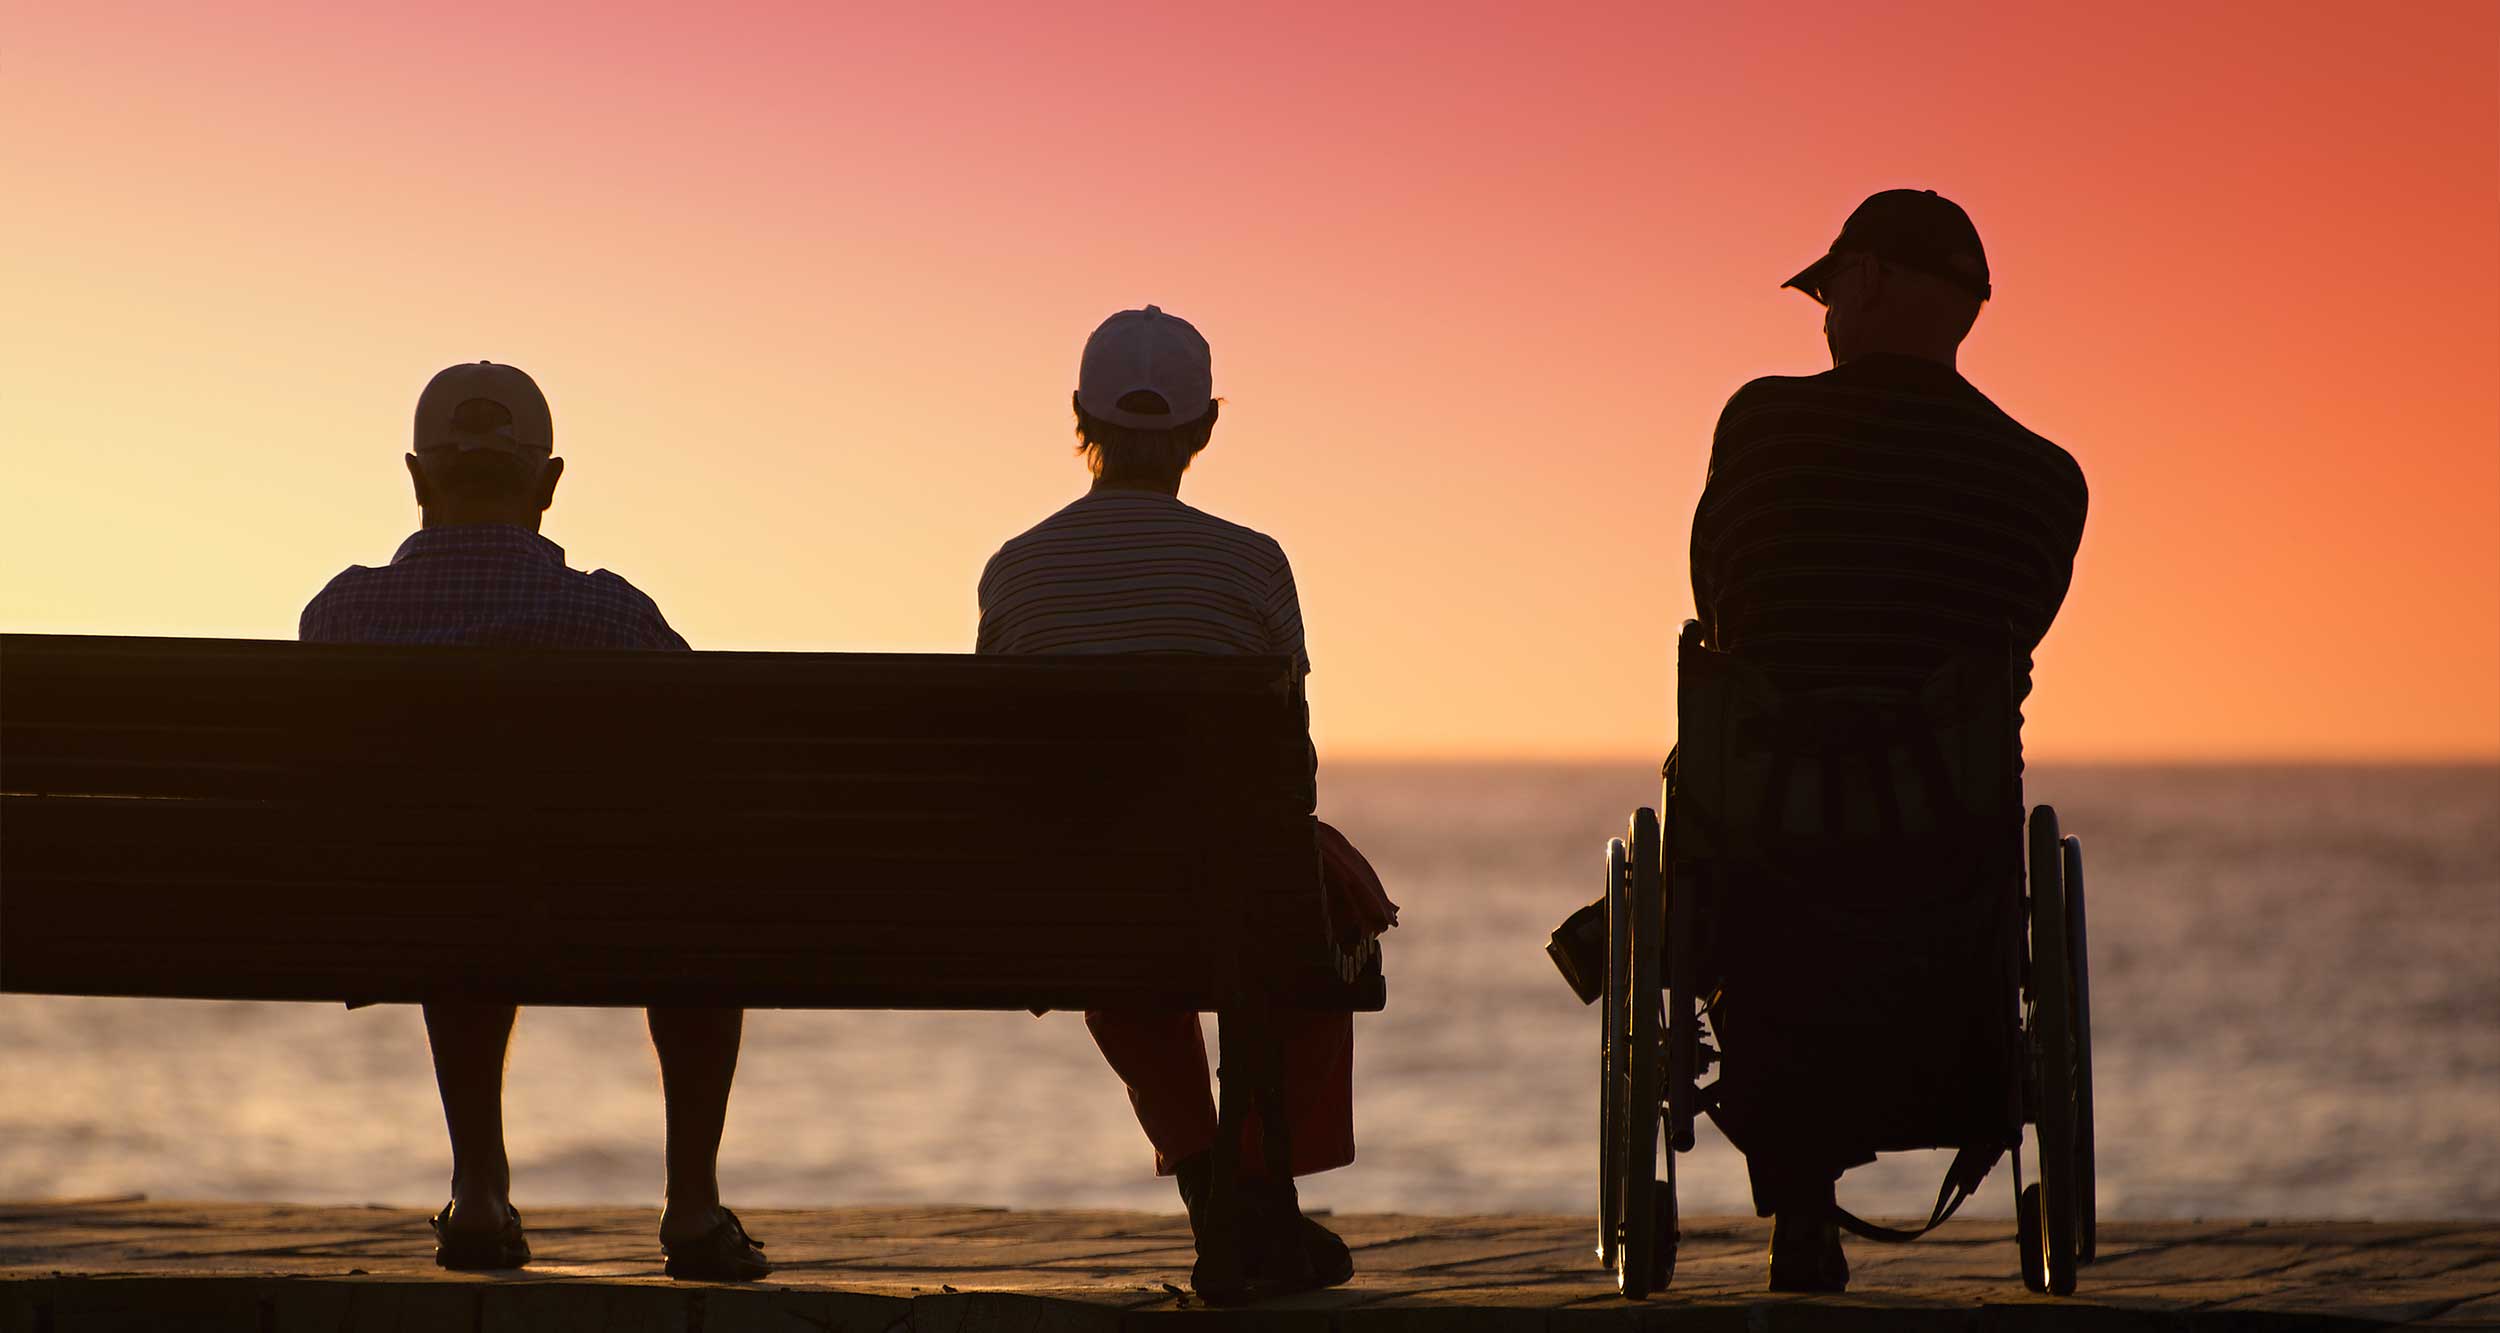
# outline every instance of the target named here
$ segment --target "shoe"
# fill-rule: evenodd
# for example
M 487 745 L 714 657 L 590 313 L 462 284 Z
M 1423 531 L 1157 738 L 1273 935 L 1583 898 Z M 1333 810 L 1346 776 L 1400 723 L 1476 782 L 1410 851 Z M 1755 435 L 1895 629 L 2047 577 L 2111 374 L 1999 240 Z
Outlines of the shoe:
M 1172 1169 L 1188 1217 L 1195 1253 L 1191 1277 L 1191 1290 L 1211 1304 L 1238 1304 L 1249 1298 L 1250 1276 L 1242 1251 L 1243 1229 L 1238 1215 L 1218 1216 L 1212 1201 L 1212 1151 L 1207 1150 L 1176 1161 Z
M 734 1212 L 724 1206 L 719 1208 L 713 1226 L 696 1240 L 672 1246 L 663 1240 L 666 1276 L 678 1280 L 729 1282 L 756 1281 L 772 1273 L 772 1267 L 762 1254 L 763 1245 L 749 1237 Z
M 1608 948 L 1607 901 L 1601 898 L 1574 911 L 1549 937 L 1547 951 L 1568 986 L 1584 1005 L 1596 1002 L 1603 990 Z
M 1254 1188 L 1257 1200 L 1256 1227 L 1263 1239 L 1268 1265 L 1254 1265 L 1254 1274 L 1262 1267 L 1273 1267 L 1277 1280 L 1300 1280 L 1308 1284 L 1295 1289 L 1308 1290 L 1339 1286 L 1350 1280 L 1355 1270 L 1348 1245 L 1335 1233 L 1301 1211 L 1295 1184 L 1288 1176 L 1280 1186 L 1263 1182 Z
M 1782 1212 L 1775 1215 L 1768 1257 L 1768 1289 L 1773 1292 L 1838 1293 L 1847 1290 L 1849 1271 L 1836 1223 L 1828 1210 L 1808 1208 Z
M 1243 1181 L 1240 1201 L 1230 1216 L 1218 1216 L 1211 1203 L 1212 1155 L 1209 1151 L 1176 1162 L 1174 1172 L 1190 1221 L 1197 1257 L 1192 1269 L 1191 1288 L 1211 1305 L 1238 1305 L 1310 1291 L 1345 1282 L 1352 1274 L 1351 1254 L 1333 1233 L 1302 1215 L 1289 1178 L 1281 1191 L 1260 1181 Z
M 492 1232 L 453 1231 L 450 1224 L 454 1205 L 449 1203 L 428 1221 L 437 1243 L 434 1260 L 440 1268 L 458 1271 L 488 1271 L 521 1268 L 528 1263 L 532 1255 L 518 1213 L 508 1203 L 504 1206 L 505 1218 L 500 1228 Z

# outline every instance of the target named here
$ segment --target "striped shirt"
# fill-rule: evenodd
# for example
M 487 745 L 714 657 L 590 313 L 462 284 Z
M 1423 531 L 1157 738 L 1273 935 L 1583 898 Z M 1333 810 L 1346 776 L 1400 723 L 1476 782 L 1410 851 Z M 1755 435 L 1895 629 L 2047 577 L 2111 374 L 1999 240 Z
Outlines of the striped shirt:
M 1692 525 L 1691 572 L 1699 616 L 1713 645 L 1748 658 L 1794 689 L 1845 684 L 1911 688 L 1952 656 L 1986 648 L 2010 627 L 2024 668 L 2017 695 L 2028 694 L 2030 658 L 2068 593 L 2088 496 L 2081 471 L 2068 453 L 2018 424 L 1947 366 L 1911 357 L 1875 355 L 1809 378 L 1769 377 L 1747 383 L 1730 399 L 1718 422 L 1705 490 Z
M 1284 551 L 1272 538 L 1195 509 L 1172 496 L 1137 490 L 1095 489 L 1005 544 L 990 560 L 980 581 L 977 651 L 984 654 L 1070 654 L 1175 653 L 1211 655 L 1288 654 L 1309 670 L 1295 585 Z
M 525 527 L 501 524 L 468 524 L 422 529 L 408 538 L 384 567 L 353 566 L 338 575 L 303 609 L 298 636 L 304 642 L 491 645 L 552 648 L 685 650 L 689 645 L 667 623 L 652 600 L 621 577 L 604 570 L 586 573 L 568 568 L 562 547 Z

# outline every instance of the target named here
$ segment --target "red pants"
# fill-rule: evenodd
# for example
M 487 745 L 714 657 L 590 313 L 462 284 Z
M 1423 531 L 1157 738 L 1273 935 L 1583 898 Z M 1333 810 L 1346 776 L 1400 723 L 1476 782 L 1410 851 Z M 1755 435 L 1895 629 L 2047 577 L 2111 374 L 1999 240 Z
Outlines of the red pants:
M 1156 1173 L 1169 1176 L 1176 1162 L 1214 1147 L 1219 1121 L 1198 1014 L 1180 1011 L 1120 1010 L 1086 1012 L 1086 1023 L 1104 1056 L 1125 1084 L 1136 1115 L 1156 1153 Z M 1290 1171 L 1298 1177 L 1343 1166 L 1353 1161 L 1351 1086 L 1352 1020 L 1351 1013 L 1289 1012 L 1279 1015 L 1283 1025 L 1284 1098 L 1290 1134 Z M 1263 1157 L 1255 1108 L 1244 1125 L 1243 1162 L 1246 1174 L 1256 1174 Z

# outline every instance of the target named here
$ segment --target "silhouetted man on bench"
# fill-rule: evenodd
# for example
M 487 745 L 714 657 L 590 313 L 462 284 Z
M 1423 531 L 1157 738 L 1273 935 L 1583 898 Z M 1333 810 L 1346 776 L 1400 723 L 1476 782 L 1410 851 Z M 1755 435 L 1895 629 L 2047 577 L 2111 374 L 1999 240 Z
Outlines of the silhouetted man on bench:
M 988 563 L 979 586 L 978 652 L 989 654 L 1273 654 L 1291 657 L 1308 672 L 1296 586 L 1284 552 L 1272 538 L 1193 508 L 1176 498 L 1184 471 L 1209 442 L 1220 408 L 1212 393 L 1210 348 L 1190 322 L 1151 306 L 1113 314 L 1091 335 L 1084 349 L 1074 404 L 1079 450 L 1094 478 L 1086 494 L 1004 545 Z M 1085 1014 L 1090 1032 L 1122 1081 L 1155 1152 L 1158 1173 L 1176 1175 L 1202 1262 L 1222 1233 L 1243 1237 L 1249 1288 L 1213 1280 L 1201 1261 L 1192 1284 L 1214 1301 L 1340 1284 L 1352 1276 L 1351 1254 L 1339 1237 L 1301 1213 L 1292 1176 L 1329 1170 L 1352 1161 L 1350 1013 L 1295 1013 L 1284 1030 L 1291 1176 L 1246 1181 L 1249 1204 L 1241 1217 L 1213 1216 L 1209 1180 L 1218 1122 L 1198 1013 L 1107 1009 Z M 1252 1170 L 1263 1155 L 1244 1155 Z
M 298 637 L 307 642 L 489 645 L 582 649 L 687 650 L 651 600 L 614 573 L 570 570 L 562 549 L 537 532 L 564 466 L 553 456 L 550 409 L 533 380 L 515 367 L 481 362 L 446 368 L 424 388 L 415 411 L 414 452 L 405 458 L 423 521 L 384 568 L 352 567 L 334 578 L 303 610 Z M 670 1277 L 707 1280 L 754 1280 L 770 1272 L 760 1248 L 719 1200 L 716 1161 L 743 1025 L 738 1008 L 651 1008 L 647 1020 L 660 1065 L 667 1117 L 666 1203 L 660 1229 Z M 502 1135 L 502 1075 L 516 1011 L 511 1004 L 436 1001 L 422 1006 L 453 1151 L 452 1199 L 433 1220 L 439 1265 L 454 1269 L 514 1269 L 531 1257 L 520 1219 L 509 1200 L 509 1166 Z

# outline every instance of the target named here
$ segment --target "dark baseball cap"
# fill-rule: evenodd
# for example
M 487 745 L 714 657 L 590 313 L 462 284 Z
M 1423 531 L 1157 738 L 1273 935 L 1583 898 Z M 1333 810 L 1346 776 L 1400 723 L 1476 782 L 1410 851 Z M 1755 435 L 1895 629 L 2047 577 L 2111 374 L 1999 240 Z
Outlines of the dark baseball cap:
M 442 449 L 496 451 L 524 457 L 545 457 L 552 453 L 552 414 L 535 381 L 516 367 L 483 361 L 452 366 L 436 374 L 420 395 L 414 418 L 414 450 L 421 453 Z
M 1799 290 L 1820 302 L 1832 268 L 1847 256 L 1862 254 L 1949 281 L 1985 302 L 1992 292 L 1986 257 L 1978 233 L 1964 209 L 1932 190 L 1896 189 L 1872 194 L 1850 216 L 1826 255 L 1781 285 Z

